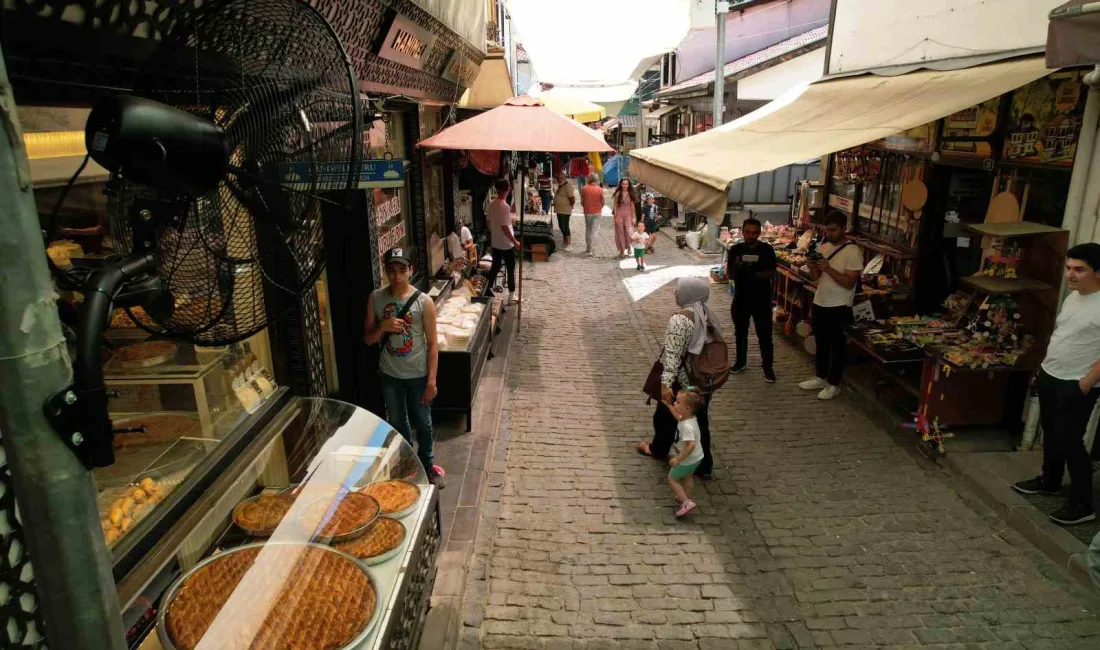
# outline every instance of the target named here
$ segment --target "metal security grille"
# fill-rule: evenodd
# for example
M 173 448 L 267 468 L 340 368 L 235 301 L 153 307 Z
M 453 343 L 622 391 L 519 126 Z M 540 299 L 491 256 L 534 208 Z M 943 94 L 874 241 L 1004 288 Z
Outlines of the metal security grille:
M 22 525 L 19 520 L 12 479 L 4 447 L 0 444 L 0 592 L 7 594 L 6 602 L 0 603 L 0 647 L 42 650 L 47 648 L 41 633 L 44 628 L 38 609 L 33 567 L 25 542 Z M 0 431 L 0 443 L 4 440 Z

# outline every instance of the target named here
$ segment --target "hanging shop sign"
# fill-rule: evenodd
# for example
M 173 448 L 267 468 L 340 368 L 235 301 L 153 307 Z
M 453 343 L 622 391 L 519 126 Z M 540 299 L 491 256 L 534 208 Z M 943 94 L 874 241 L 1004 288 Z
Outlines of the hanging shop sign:
M 895 151 L 917 153 L 931 153 L 934 149 L 934 140 L 935 124 L 931 123 L 915 127 L 881 139 L 872 146 L 878 148 Z
M 992 137 L 997 129 L 1001 101 L 1001 97 L 996 97 L 980 104 L 963 110 L 948 116 L 944 119 L 942 139 L 940 146 L 941 153 L 950 156 L 987 159 L 992 157 L 993 149 Z
M 309 163 L 284 163 L 279 166 L 279 176 L 286 187 L 298 190 L 305 190 L 327 187 L 343 187 L 348 175 L 348 162 L 319 162 L 315 166 Z M 357 189 L 384 188 L 396 188 L 405 186 L 404 161 L 398 160 L 376 159 L 361 162 L 359 177 L 356 185 Z
M 455 48 L 452 53 L 442 72 L 442 78 L 448 81 L 468 88 L 473 85 L 480 71 L 480 65 L 475 63 Z
M 384 36 L 378 44 L 375 53 L 381 58 L 394 61 L 403 65 L 419 70 L 423 69 L 436 41 L 436 37 L 410 19 L 394 12 L 388 29 L 383 30 Z
M 1083 116 L 1086 94 L 1083 90 L 1080 70 L 1055 73 L 1019 88 L 1013 93 L 1002 159 L 1011 162 L 1071 166 L 1074 159 Z

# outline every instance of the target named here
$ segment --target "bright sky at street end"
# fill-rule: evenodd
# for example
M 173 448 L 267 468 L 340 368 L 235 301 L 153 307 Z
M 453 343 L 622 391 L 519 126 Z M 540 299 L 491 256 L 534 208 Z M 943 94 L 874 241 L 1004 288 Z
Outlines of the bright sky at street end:
M 506 0 L 508 10 L 540 81 L 560 86 L 591 87 L 619 86 L 626 94 L 622 97 L 606 97 L 608 89 L 596 91 L 601 98 L 583 97 L 591 101 L 614 101 L 630 97 L 639 76 L 655 57 L 676 47 L 688 33 L 690 25 L 690 0 L 587 0 L 580 2 L 547 2 L 543 0 Z

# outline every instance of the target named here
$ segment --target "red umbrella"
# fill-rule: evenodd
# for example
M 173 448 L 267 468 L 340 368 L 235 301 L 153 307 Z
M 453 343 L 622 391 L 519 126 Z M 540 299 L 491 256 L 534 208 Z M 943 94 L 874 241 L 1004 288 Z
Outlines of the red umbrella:
M 601 133 L 550 110 L 540 101 L 527 96 L 519 96 L 508 100 L 505 104 L 452 126 L 421 142 L 417 146 L 432 149 L 511 151 L 529 152 L 588 152 L 615 151 L 606 142 Z M 516 199 L 519 203 L 521 232 L 524 224 L 524 174 L 520 174 L 520 191 Z M 519 264 L 519 290 L 520 300 L 517 318 L 517 326 L 522 318 L 522 282 L 523 256 L 521 252 Z
M 544 106 L 541 101 L 527 96 L 519 96 L 508 100 L 505 104 L 454 125 L 419 143 L 418 146 L 431 149 L 549 152 L 610 152 L 615 150 L 606 143 L 601 133 L 554 112 Z

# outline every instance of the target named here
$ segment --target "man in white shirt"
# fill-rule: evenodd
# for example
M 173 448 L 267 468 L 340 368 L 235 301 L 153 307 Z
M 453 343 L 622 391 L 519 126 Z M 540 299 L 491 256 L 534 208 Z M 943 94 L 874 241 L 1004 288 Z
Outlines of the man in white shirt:
M 1088 243 L 1072 247 L 1067 253 L 1066 272 L 1067 288 L 1071 291 L 1064 301 L 1037 377 L 1041 421 L 1044 439 L 1042 476 L 1013 484 L 1015 490 L 1023 494 L 1059 495 L 1062 491 L 1063 472 L 1067 469 L 1070 476 L 1070 491 L 1065 507 L 1050 515 L 1054 522 L 1064 525 L 1078 524 L 1096 519 L 1092 498 L 1092 464 L 1083 439 L 1088 422 L 1100 392 L 1100 301 L 1100 244 Z
M 511 189 L 508 179 L 499 179 L 493 184 L 497 194 L 496 199 L 490 203 L 487 218 L 489 226 L 492 252 L 492 264 L 489 277 L 491 283 L 495 281 L 502 267 L 506 266 L 509 301 L 513 303 L 517 301 L 515 294 L 516 286 L 515 270 L 516 266 L 516 250 L 522 245 L 515 236 L 512 225 L 511 209 L 506 201 Z
M 846 238 L 847 216 L 835 210 L 825 217 L 826 243 L 818 248 L 821 258 L 810 262 L 811 277 L 818 285 L 812 308 L 812 321 L 816 345 L 816 376 L 799 384 L 801 390 L 818 390 L 818 400 L 830 400 L 840 394 L 840 385 L 845 364 L 846 328 L 852 321 L 855 288 L 864 264 L 862 250 Z

